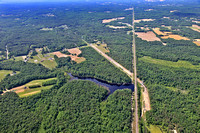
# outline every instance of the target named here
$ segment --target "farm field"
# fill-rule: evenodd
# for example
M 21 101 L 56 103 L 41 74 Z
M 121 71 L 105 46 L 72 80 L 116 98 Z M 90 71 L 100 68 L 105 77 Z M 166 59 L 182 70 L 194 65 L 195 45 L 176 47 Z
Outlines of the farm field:
M 72 60 L 78 63 L 80 63 L 86 60 L 84 57 L 77 57 L 83 52 L 78 48 L 74 48 L 70 49 L 65 49 L 71 54 L 64 54 L 59 51 L 57 51 L 50 54 L 56 55 L 58 58 L 65 57 L 70 57 L 71 59 Z
M 190 40 L 190 39 L 186 37 L 182 37 L 181 35 L 176 35 L 171 33 L 173 32 L 164 32 L 160 31 L 160 28 L 153 28 L 153 30 L 157 35 L 161 36 L 162 39 L 165 39 L 172 38 L 176 40 Z
M 196 40 L 192 42 L 194 43 L 198 46 L 200 46 L 200 39 L 194 39 Z
M 102 20 L 102 23 L 109 23 L 113 21 L 120 20 L 122 20 L 126 18 L 124 17 L 117 17 L 119 18 L 106 19 Z
M 20 96 L 18 97 L 26 97 L 36 94 L 41 93 L 42 90 L 46 90 L 51 88 L 52 87 L 54 86 L 52 85 L 48 86 L 42 87 L 32 89 L 28 89 L 23 92 L 16 93 Z
M 48 78 L 50 79 L 38 80 L 34 80 L 24 85 L 10 89 L 10 91 L 14 91 L 15 92 L 21 97 L 29 96 L 35 94 L 39 93 L 42 91 L 40 90 L 50 89 L 53 85 L 46 86 L 42 86 L 42 83 L 45 82 L 52 80 L 56 80 L 58 78 Z M 33 86 L 34 85 L 39 85 L 42 87 L 38 87 L 36 88 L 30 89 L 29 86 Z
M 165 60 L 157 59 L 146 56 L 143 57 L 138 59 L 141 61 L 152 63 L 165 66 L 169 67 L 184 68 L 195 69 L 200 70 L 200 65 L 193 65 L 189 62 L 187 61 L 183 61 L 179 60 L 178 62 L 167 61 Z
M 190 27 L 191 29 L 195 31 L 200 32 L 200 26 L 196 25 L 192 25 L 192 27 Z
M 147 32 L 146 33 L 144 32 L 136 32 L 135 34 L 140 38 L 143 40 L 150 41 L 162 41 L 157 37 L 156 36 L 152 31 Z
M 189 38 L 180 36 L 181 35 L 166 35 L 160 38 L 165 39 L 172 38 L 176 40 L 191 40 Z

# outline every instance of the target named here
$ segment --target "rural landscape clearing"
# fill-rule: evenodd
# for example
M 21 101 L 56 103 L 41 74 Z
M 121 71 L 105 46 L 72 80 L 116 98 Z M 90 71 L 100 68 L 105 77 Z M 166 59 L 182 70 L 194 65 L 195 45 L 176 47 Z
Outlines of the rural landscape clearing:
M 200 98 L 200 14 L 200 4 L 198 0 L 179 0 L 175 1 L 169 0 L 137 0 L 133 1 L 127 0 L 96 0 L 92 1 L 84 0 L 78 0 L 74 1 L 66 0 L 52 0 L 51 2 L 46 0 L 29 0 L 25 1 L 11 0 L 0 0 L 0 133 L 26 132 L 41 133 L 52 133 L 56 132 L 69 133 L 162 133 L 196 133 L 200 132 L 200 116 L 199 112 Z

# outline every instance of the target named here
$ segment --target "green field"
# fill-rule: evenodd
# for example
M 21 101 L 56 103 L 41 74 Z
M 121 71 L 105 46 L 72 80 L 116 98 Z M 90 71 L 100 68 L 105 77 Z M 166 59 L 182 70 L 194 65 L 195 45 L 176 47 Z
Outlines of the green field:
M 48 81 L 53 80 L 58 78 L 50 78 L 48 79 L 38 80 L 34 80 L 22 86 L 20 86 L 22 87 L 18 89 L 23 90 L 24 90 L 24 91 L 23 92 L 19 92 L 18 95 L 21 97 L 25 97 L 35 94 L 40 93 L 42 89 L 43 90 L 50 89 L 53 85 L 46 86 L 42 86 L 42 83 Z M 28 88 L 29 86 L 33 86 L 31 85 L 39 85 L 42 87 L 39 87 L 31 89 L 25 89 L 25 90 L 24 89 L 24 86 Z
M 4 70 L 0 70 L 0 81 L 4 78 L 6 78 L 4 77 L 8 74 L 10 74 L 14 71 Z
M 50 89 L 50 88 L 54 86 L 52 85 L 48 86 L 42 87 L 31 89 L 27 89 L 23 92 L 17 94 L 21 97 L 25 97 L 29 96 L 40 93 L 42 90 Z
M 54 58 L 54 55 L 52 54 L 45 54 L 44 56 L 41 54 L 37 54 L 39 55 L 33 56 L 33 59 L 29 59 L 28 63 L 29 62 L 34 63 L 39 63 L 50 69 L 52 69 L 56 67 L 57 65 L 57 64 L 54 59 L 52 60 L 50 60 L 50 58 Z
M 148 128 L 151 133 L 163 133 L 163 131 L 161 131 L 159 127 L 155 125 L 150 125 L 150 127 Z
M 165 66 L 170 67 L 185 68 L 193 69 L 197 69 L 200 70 L 200 65 L 193 65 L 189 62 L 187 61 L 183 61 L 179 60 L 178 62 L 166 61 L 167 60 L 156 59 L 146 56 L 143 57 L 138 59 L 145 62 L 147 62 L 152 63 Z

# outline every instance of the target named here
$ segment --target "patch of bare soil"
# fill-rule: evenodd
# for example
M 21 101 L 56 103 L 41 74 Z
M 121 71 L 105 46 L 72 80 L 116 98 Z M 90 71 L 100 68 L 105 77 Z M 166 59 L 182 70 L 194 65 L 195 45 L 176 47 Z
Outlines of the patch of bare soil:
M 134 20 L 135 23 L 140 23 L 142 21 L 146 22 L 150 21 L 154 21 L 156 19 L 140 19 L 138 20 Z
M 125 26 L 119 26 L 107 25 L 107 27 L 115 29 L 119 29 L 128 28 Z
M 10 91 L 13 91 L 17 93 L 24 92 L 24 90 L 25 86 L 23 86 L 25 85 L 21 86 L 10 89 Z
M 78 55 L 81 54 L 81 50 L 80 50 L 77 48 L 71 48 L 73 49 L 68 49 L 68 51 L 69 53 Z
M 198 38 L 199 41 L 193 41 L 193 43 L 194 43 L 198 46 L 200 46 L 200 38 L 199 40 Z
M 172 39 L 179 40 L 191 40 L 189 38 L 180 36 L 181 35 L 169 35 L 161 37 L 163 39 L 174 38 Z
M 102 23 L 109 23 L 113 21 L 125 19 L 125 17 L 117 17 L 119 18 L 106 19 L 102 20 Z
M 72 60 L 78 63 L 83 62 L 81 61 L 85 61 L 85 58 L 83 57 L 78 57 L 79 53 L 80 55 L 82 51 L 77 48 L 72 48 L 74 49 L 67 49 L 68 51 L 69 52 L 73 55 L 67 55 L 60 52 L 61 51 L 59 51 L 51 53 L 55 55 L 59 58 L 64 57 L 70 57 L 71 59 Z
M 64 57 L 68 57 L 68 55 L 64 54 L 59 51 L 51 53 L 55 55 L 59 58 Z
M 144 32 L 136 32 L 135 34 L 140 38 L 143 40 L 150 41 L 162 41 L 157 37 L 156 36 L 152 31 L 147 32 L 146 33 Z

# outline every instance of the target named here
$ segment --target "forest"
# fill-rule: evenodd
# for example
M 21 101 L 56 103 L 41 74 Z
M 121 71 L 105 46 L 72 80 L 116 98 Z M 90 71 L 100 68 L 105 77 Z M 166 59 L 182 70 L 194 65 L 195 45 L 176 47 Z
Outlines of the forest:
M 57 77 L 57 80 L 53 80 L 42 84 L 45 85 L 54 85 L 51 89 L 43 90 L 40 94 L 36 94 L 32 96 L 21 98 L 14 92 L 10 92 L 0 96 L 0 132 L 74 132 L 131 132 L 131 90 L 117 90 L 106 99 L 108 93 L 107 89 L 92 82 L 87 81 L 75 80 L 71 81 L 67 73 L 80 77 L 92 77 L 109 83 L 122 84 L 131 83 L 131 79 L 125 74 L 106 60 L 94 50 L 86 45 L 83 40 L 86 40 L 89 44 L 98 41 L 106 43 L 109 50 L 107 54 L 129 70 L 133 72 L 132 59 L 132 33 L 130 27 L 122 28 L 109 28 L 108 25 L 119 26 L 127 26 L 122 23 L 132 24 L 132 11 L 128 9 L 134 6 L 136 20 L 145 19 L 153 19 L 153 21 L 142 21 L 134 25 L 137 32 L 148 32 L 140 28 L 145 27 L 151 31 L 155 28 L 160 28 L 161 31 L 166 31 L 189 38 L 189 40 L 162 39 L 160 34 L 156 36 L 162 41 L 146 41 L 136 37 L 138 78 L 143 80 L 149 91 L 152 110 L 146 113 L 146 120 L 147 126 L 152 125 L 156 125 L 169 132 L 175 129 L 178 132 L 199 132 L 200 127 L 199 122 L 200 115 L 199 110 L 200 99 L 199 94 L 199 77 L 200 50 L 199 46 L 193 43 L 194 39 L 199 39 L 200 33 L 189 28 L 193 25 L 200 26 L 200 7 L 198 2 L 192 1 L 179 2 L 175 1 L 165 2 L 147 2 L 135 3 L 123 2 L 116 3 L 98 2 L 78 3 L 20 4 L 0 4 L 0 70 L 6 70 L 19 71 L 19 73 L 12 75 L 7 75 L 0 83 L 0 91 L 16 87 L 37 79 L 44 79 Z M 49 51 L 42 51 L 42 54 L 58 51 L 63 52 L 63 49 L 78 48 L 83 52 L 79 56 L 86 58 L 86 61 L 77 64 L 68 57 L 61 57 L 53 56 L 58 66 L 51 70 L 40 64 L 24 62 L 25 61 L 12 61 L 12 57 L 25 56 L 32 52 L 32 57 L 37 55 L 35 48 L 43 48 L 48 46 Z M 169 66 L 156 63 L 155 59 L 176 63 L 180 61 L 185 61 L 190 64 L 191 68 Z M 124 19 L 113 21 L 109 23 L 101 23 L 106 19 L 118 18 L 119 17 L 124 17 Z M 8 48 L 9 60 L 6 59 L 6 46 Z M 145 57 L 149 57 L 152 61 L 141 60 Z
M 131 82 L 131 81 L 130 77 L 129 77 L 119 69 L 113 66 L 112 64 L 99 54 L 93 49 L 89 47 L 81 49 L 82 51 L 82 56 L 86 58 L 86 61 L 85 61 L 81 63 L 70 66 L 66 66 L 66 70 L 70 72 L 74 75 L 80 77 L 90 77 L 105 81 L 109 83 L 120 84 L 130 84 Z
M 118 90 L 111 94 L 105 101 L 105 97 L 109 94 L 108 93 L 107 89 L 92 82 L 88 81 L 75 80 L 73 81 L 69 81 L 63 85 L 56 85 L 52 88 L 50 90 L 44 91 L 42 93 L 25 98 L 19 98 L 17 94 L 13 92 L 7 93 L 2 96 L 0 94 L 0 119 L 1 117 L 0 126 L 0 132 L 4 133 L 11 132 L 124 132 L 131 133 L 130 123 L 131 121 L 131 107 L 130 103 L 131 95 L 132 91 L 127 89 L 123 90 Z

